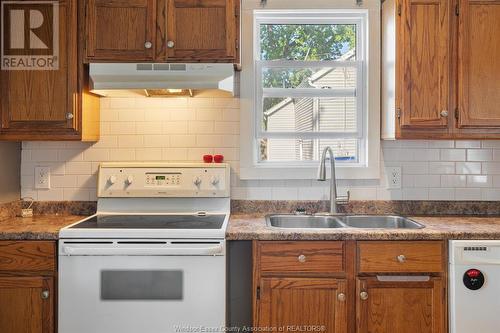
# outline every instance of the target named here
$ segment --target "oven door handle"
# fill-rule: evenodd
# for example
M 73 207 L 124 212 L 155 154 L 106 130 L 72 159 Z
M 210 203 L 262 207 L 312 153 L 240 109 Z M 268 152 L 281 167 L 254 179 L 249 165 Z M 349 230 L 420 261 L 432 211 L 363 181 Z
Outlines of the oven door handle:
M 220 245 L 210 247 L 190 248 L 175 247 L 173 248 L 156 248 L 136 247 L 132 248 L 128 247 L 85 247 L 63 246 L 63 255 L 74 256 L 172 256 L 176 255 L 181 256 L 185 255 L 188 256 L 204 255 L 209 256 L 223 255 L 223 246 Z

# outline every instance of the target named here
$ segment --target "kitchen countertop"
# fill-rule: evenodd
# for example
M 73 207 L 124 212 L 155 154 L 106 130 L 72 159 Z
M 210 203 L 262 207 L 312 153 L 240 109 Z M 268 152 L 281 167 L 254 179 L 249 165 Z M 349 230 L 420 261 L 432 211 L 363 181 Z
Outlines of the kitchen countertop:
M 422 229 L 365 229 L 349 228 L 327 229 L 292 229 L 268 227 L 263 214 L 232 214 L 227 232 L 227 240 L 273 240 L 431 240 L 454 239 L 500 239 L 500 217 L 443 216 L 421 217 L 422 216 L 410 218 L 426 226 Z
M 443 216 L 425 217 L 421 216 L 410 218 L 426 226 L 422 229 L 359 229 L 353 228 L 331 229 L 288 229 L 267 227 L 263 214 L 243 214 L 237 213 L 231 215 L 227 233 L 227 240 L 361 240 L 431 240 L 454 239 L 500 239 L 500 217 Z M 0 221 L 0 240 L 57 240 L 59 230 L 86 217 L 80 215 L 60 215 L 50 214 L 48 215 L 40 215 L 30 218 L 13 217 Z
M 62 228 L 78 221 L 84 218 L 84 216 L 78 215 L 59 215 L 51 214 L 49 215 L 40 215 L 28 218 L 14 217 L 8 218 L 0 221 L 0 240 L 57 240 L 59 231 Z

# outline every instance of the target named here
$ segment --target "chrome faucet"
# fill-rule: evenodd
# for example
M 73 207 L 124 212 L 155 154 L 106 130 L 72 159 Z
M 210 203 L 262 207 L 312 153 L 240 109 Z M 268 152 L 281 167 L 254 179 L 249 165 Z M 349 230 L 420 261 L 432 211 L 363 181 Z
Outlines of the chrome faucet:
M 321 157 L 318 172 L 317 181 L 326 181 L 326 155 L 328 151 L 329 155 L 331 170 L 330 196 L 330 214 L 338 214 L 337 204 L 344 204 L 348 202 L 350 195 L 349 191 L 347 191 L 347 196 L 339 197 L 337 195 L 337 191 L 335 171 L 335 160 L 333 150 L 328 145 L 323 151 Z

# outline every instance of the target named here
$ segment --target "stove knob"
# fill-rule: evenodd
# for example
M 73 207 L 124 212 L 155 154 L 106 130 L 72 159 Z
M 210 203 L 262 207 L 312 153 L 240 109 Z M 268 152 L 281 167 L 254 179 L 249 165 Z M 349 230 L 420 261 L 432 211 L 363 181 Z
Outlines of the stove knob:
M 131 185 L 133 182 L 133 176 L 131 175 L 129 175 L 126 180 L 126 184 L 129 185 Z
M 202 181 L 200 177 L 195 177 L 193 180 L 193 184 L 196 186 L 199 186 L 200 185 Z
M 212 176 L 214 177 L 211 177 L 210 183 L 214 186 L 217 186 L 215 185 L 219 184 L 219 178 L 216 176 Z
M 117 177 L 113 175 L 108 178 L 108 183 L 112 185 L 116 183 L 117 179 Z

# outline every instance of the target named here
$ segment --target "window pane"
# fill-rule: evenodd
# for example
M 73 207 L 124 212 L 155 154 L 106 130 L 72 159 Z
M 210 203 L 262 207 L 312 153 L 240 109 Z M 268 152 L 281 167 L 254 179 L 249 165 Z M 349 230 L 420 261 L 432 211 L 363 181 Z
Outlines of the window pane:
M 357 71 L 356 67 L 347 67 L 302 68 L 262 68 L 263 88 L 291 88 L 320 89 L 331 88 L 335 89 L 348 88 L 352 89 L 356 88 Z
M 260 161 L 278 162 L 283 161 L 318 161 L 325 146 L 329 146 L 334 150 L 335 158 L 338 163 L 357 163 L 359 156 L 357 139 L 304 139 L 283 139 L 268 138 L 260 140 L 259 153 Z
M 260 24 L 260 52 L 261 60 L 345 60 L 344 56 L 352 57 L 356 52 L 355 48 L 356 42 L 356 24 Z
M 263 98 L 263 105 L 264 114 L 262 127 L 263 131 L 278 132 L 354 132 L 357 130 L 356 97 L 336 97 L 334 98 Z

